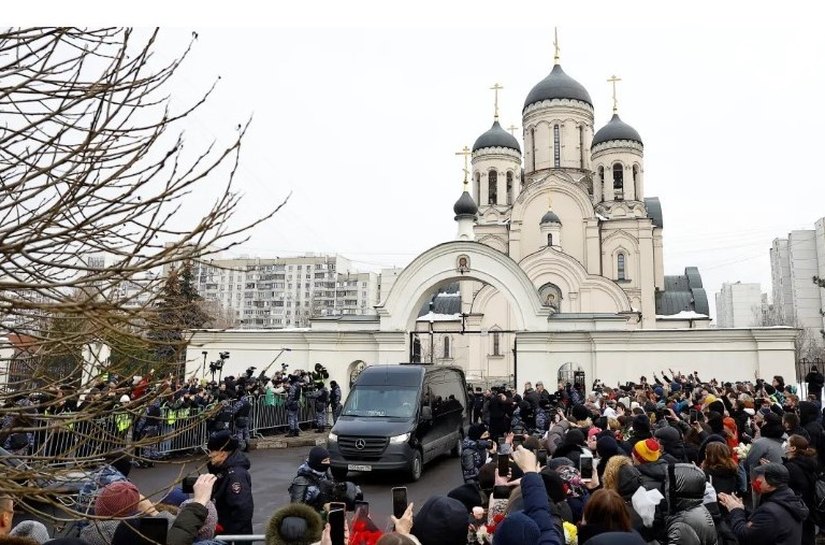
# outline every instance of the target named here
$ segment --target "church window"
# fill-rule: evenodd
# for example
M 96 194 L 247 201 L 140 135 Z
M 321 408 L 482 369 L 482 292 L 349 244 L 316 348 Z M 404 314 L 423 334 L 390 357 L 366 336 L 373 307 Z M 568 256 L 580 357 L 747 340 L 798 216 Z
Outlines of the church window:
M 450 359 L 452 351 L 451 348 L 451 337 L 445 336 L 443 340 L 443 359 Z
M 494 331 L 496 332 L 492 332 L 492 344 L 493 354 L 491 355 L 497 356 L 501 356 L 500 336 L 501 336 L 500 332 Z
M 421 357 L 422 353 L 422 349 L 421 342 L 417 334 L 413 340 L 413 344 L 411 358 L 411 362 L 416 363 L 420 363 L 422 359 Z
M 475 175 L 475 185 L 474 189 L 475 193 L 475 201 L 479 203 L 481 202 L 480 187 L 480 173 L 476 172 Z
M 530 131 L 531 161 L 532 165 L 531 166 L 531 171 L 536 171 L 536 159 L 535 154 L 536 156 L 535 150 L 536 152 L 535 143 L 535 129 L 531 127 Z
M 638 182 L 638 175 L 639 169 L 638 165 L 633 165 L 632 170 L 632 178 L 634 183 Z
M 507 205 L 512 205 L 513 183 L 513 173 L 508 171 L 506 174 L 506 178 L 507 200 Z
M 552 233 L 549 233 L 547 236 L 547 246 L 549 247 L 553 245 L 553 238 Z
M 623 167 L 619 162 L 613 166 L 613 187 L 615 191 L 622 192 L 623 190 Z
M 497 171 L 491 170 L 488 175 L 488 204 L 497 204 Z
M 617 280 L 623 281 L 627 280 L 626 273 L 626 257 L 623 253 L 619 253 L 617 257 Z
M 604 182 L 604 178 L 605 174 L 604 167 L 600 166 L 598 169 L 598 172 L 599 182 L 602 183 Z
M 554 148 L 554 167 L 559 169 L 560 165 L 560 127 L 557 123 L 553 128 Z

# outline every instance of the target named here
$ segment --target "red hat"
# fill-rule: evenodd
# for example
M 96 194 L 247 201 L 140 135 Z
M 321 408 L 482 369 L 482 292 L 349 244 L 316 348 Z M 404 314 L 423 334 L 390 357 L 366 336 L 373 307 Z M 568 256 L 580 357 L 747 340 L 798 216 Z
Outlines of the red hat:
M 645 463 L 657 461 L 661 455 L 661 451 L 659 443 L 654 439 L 650 438 L 638 442 L 634 445 L 633 452 L 633 456 L 639 461 Z
M 140 499 L 140 494 L 136 486 L 128 481 L 118 481 L 105 486 L 99 493 L 94 506 L 95 515 L 105 517 L 128 517 L 133 515 L 137 512 Z

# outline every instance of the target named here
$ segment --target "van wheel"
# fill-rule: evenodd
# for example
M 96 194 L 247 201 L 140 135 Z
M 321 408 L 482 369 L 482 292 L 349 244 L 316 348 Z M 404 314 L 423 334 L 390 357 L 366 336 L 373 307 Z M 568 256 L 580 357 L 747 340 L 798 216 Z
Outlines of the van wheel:
M 450 452 L 450 457 L 460 457 L 462 453 L 462 438 L 460 434 L 457 438 L 454 446 Z
M 333 479 L 337 482 L 341 482 L 345 480 L 348 474 L 348 469 L 341 467 L 332 467 L 331 472 Z
M 423 459 L 422 455 L 420 451 L 416 450 L 413 458 L 410 464 L 408 474 L 410 482 L 415 482 L 419 480 L 422 474 L 423 466 Z

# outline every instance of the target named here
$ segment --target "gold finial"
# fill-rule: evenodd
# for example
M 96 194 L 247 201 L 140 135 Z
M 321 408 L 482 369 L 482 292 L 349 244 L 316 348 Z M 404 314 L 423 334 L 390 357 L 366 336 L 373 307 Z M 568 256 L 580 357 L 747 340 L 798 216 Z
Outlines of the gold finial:
M 469 182 L 468 178 L 469 172 L 468 167 L 468 163 L 469 157 L 473 154 L 469 147 L 465 145 L 461 151 L 455 153 L 455 155 L 464 155 L 464 166 L 463 170 L 464 174 L 464 178 L 463 183 L 466 191 L 467 186 Z
M 512 124 L 506 129 L 512 133 L 510 134 L 514 136 L 514 131 L 518 129 L 520 127 L 518 127 L 513 124 Z
M 613 75 L 606 81 L 612 83 L 613 91 L 613 96 L 612 94 L 613 102 L 613 112 L 615 115 L 618 111 L 618 104 L 616 92 L 616 83 L 623 80 L 615 75 Z
M 490 90 L 494 90 L 494 121 L 498 121 L 499 117 L 498 100 L 498 91 L 504 88 L 499 83 L 495 83 L 493 87 L 490 88 Z
M 555 49 L 554 60 L 554 64 L 559 64 L 560 58 L 560 50 L 558 36 L 558 31 L 557 27 L 554 27 L 554 40 L 553 44 Z

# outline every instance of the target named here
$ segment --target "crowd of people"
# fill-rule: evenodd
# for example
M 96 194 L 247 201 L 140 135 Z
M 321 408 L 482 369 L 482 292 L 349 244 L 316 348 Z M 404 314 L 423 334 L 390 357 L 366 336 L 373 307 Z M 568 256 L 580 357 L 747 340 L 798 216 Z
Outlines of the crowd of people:
M 339 503 L 351 514 L 345 529 L 349 545 L 575 544 L 722 545 L 812 545 L 825 519 L 818 492 L 825 453 L 821 392 L 825 377 L 815 369 L 806 377 L 808 394 L 804 400 L 779 376 L 767 380 L 724 382 L 672 371 L 611 388 L 597 380 L 588 388 L 580 382 L 558 385 L 553 392 L 528 382 L 520 393 L 508 387 L 471 391 L 468 406 L 471 422 L 462 445 L 459 468 L 464 484 L 391 516 L 391 532 L 359 508 L 360 490 L 353 482 L 335 482 L 329 468 L 329 454 L 323 446 L 313 447 L 289 488 L 291 503 L 278 510 L 267 524 L 266 545 L 333 545 L 334 531 L 327 518 Z M 128 467 L 110 473 L 96 495 L 92 514 L 96 520 L 83 525 L 74 542 L 54 545 L 143 545 L 151 534 L 149 519 L 163 520 L 166 545 L 189 545 L 252 532 L 253 493 L 242 442 L 227 430 L 219 430 L 210 437 L 208 473 L 197 478 L 189 495 L 177 489 L 158 505 L 147 501 L 128 479 Z M 49 535 L 33 520 L 11 527 L 14 495 L 0 495 L 0 533 L 41 543 L 48 541 Z

